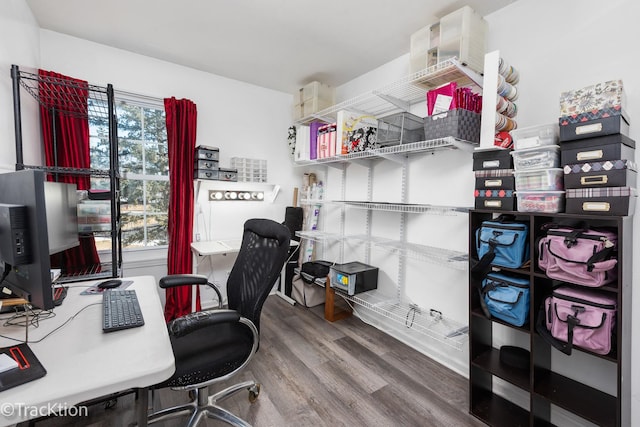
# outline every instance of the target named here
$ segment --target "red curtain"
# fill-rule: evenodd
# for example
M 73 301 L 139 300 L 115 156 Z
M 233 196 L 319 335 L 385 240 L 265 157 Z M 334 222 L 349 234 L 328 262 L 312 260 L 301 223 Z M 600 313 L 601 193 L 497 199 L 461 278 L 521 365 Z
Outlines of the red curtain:
M 89 169 L 90 163 L 89 130 L 87 104 L 89 93 L 87 82 L 63 75 L 52 71 L 38 70 L 39 78 L 39 86 L 40 114 L 46 166 L 53 166 Z M 63 252 L 61 258 L 56 257 L 52 258 L 52 265 L 62 267 L 66 273 L 72 274 L 83 271 L 88 267 L 99 271 L 99 258 L 93 235 L 82 235 L 79 240 L 80 245 Z M 58 182 L 76 183 L 78 190 L 85 190 L 90 188 L 90 177 L 86 175 L 67 175 L 59 175 Z M 49 180 L 54 180 L 53 176 L 49 175 Z
M 192 101 L 185 99 L 178 100 L 173 97 L 164 100 L 168 146 L 170 188 L 168 222 L 168 274 L 179 274 L 192 273 L 192 257 L 190 245 L 192 241 L 194 209 L 193 172 L 197 122 L 197 111 L 196 106 Z M 192 289 L 189 285 L 166 290 L 165 318 L 167 322 L 191 312 L 192 298 Z M 199 289 L 196 293 L 196 310 L 200 310 Z

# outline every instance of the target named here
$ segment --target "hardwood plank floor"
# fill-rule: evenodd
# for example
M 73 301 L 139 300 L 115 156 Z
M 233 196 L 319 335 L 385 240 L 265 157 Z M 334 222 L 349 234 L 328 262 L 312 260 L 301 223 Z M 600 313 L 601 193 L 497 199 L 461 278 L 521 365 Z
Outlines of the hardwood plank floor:
M 241 392 L 224 402 L 223 406 L 257 427 L 308 426 L 374 426 L 378 427 L 419 426 L 480 426 L 484 424 L 468 414 L 468 385 L 466 379 L 393 338 L 356 318 L 349 318 L 333 323 L 326 322 L 323 317 L 323 305 L 309 309 L 297 305 L 292 306 L 276 296 L 270 296 L 264 306 L 261 321 L 262 335 L 260 349 L 246 370 L 228 382 L 215 388 L 220 389 L 227 385 L 254 378 L 262 385 L 259 399 L 250 405 L 247 392 Z M 86 418 L 53 418 L 31 423 L 22 423 L 20 427 L 31 425 L 39 427 L 75 426 L 92 427 L 122 427 L 130 425 L 134 419 L 134 395 L 120 396 L 113 407 L 107 408 L 102 404 L 92 405 Z M 186 394 L 161 389 L 156 395 L 154 408 L 168 407 L 189 400 Z M 185 419 L 158 424 L 168 427 L 184 425 Z M 218 427 L 226 424 L 207 419 L 206 427 Z

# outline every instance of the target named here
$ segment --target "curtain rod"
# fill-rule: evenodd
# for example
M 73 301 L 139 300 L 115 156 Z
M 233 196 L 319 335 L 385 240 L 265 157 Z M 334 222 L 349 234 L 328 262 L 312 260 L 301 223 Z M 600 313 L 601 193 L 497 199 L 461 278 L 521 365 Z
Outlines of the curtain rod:
M 120 96 L 143 102 L 145 101 L 160 104 L 164 104 L 164 99 L 159 97 L 141 94 L 122 90 L 114 89 L 114 93 L 116 97 Z

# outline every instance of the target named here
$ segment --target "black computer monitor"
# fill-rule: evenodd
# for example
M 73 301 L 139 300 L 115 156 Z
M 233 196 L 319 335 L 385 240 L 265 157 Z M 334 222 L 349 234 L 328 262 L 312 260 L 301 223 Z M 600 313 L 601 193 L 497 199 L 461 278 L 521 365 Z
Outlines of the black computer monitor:
M 23 298 L 36 308 L 48 310 L 54 307 L 51 275 L 50 256 L 53 252 L 66 249 L 78 244 L 77 225 L 77 213 L 73 211 L 77 199 L 71 189 L 74 185 L 47 182 L 43 170 L 24 170 L 10 173 L 0 173 L 0 206 L 20 215 L 24 214 L 24 218 L 13 218 L 10 222 L 17 225 L 18 231 L 7 229 L 7 221 L 3 220 L 0 226 L 0 238 L 12 238 L 14 245 L 4 249 L 0 255 L 4 279 L 0 287 L 6 287 L 18 296 Z M 12 208 L 24 207 L 24 210 Z M 15 238 L 19 244 L 15 247 Z M 17 253 L 24 256 L 13 256 Z M 6 253 L 12 249 L 14 253 Z M 50 241 L 55 244 L 50 247 Z M 17 265 L 11 265 L 15 260 Z M 8 265 L 10 269 L 7 274 Z

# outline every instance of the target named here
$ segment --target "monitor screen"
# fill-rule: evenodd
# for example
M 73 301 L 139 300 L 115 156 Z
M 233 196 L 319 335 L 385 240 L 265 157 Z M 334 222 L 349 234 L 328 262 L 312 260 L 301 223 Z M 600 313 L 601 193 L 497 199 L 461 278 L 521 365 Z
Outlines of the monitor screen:
M 36 308 L 48 310 L 54 307 L 52 290 L 49 237 L 51 232 L 56 251 L 71 244 L 71 239 L 67 235 L 72 227 L 77 227 L 77 223 L 61 225 L 64 216 L 70 214 L 70 208 L 64 205 L 65 200 L 74 202 L 75 197 L 71 195 L 69 186 L 50 185 L 45 181 L 45 172 L 37 170 L 24 170 L 20 171 L 0 174 L 0 204 L 25 206 L 26 230 L 24 241 L 24 249 L 28 254 L 27 259 L 23 259 L 19 265 L 13 265 L 5 259 L 0 259 L 4 278 L 0 287 L 7 287 L 15 294 L 27 300 Z M 48 217 L 51 210 L 52 225 L 48 227 Z M 46 192 L 45 187 L 53 191 Z M 77 243 L 77 230 L 75 239 Z
M 49 250 L 49 254 L 55 254 L 79 245 L 77 215 L 77 188 L 76 184 L 61 183 L 55 182 L 45 182 L 45 197 Z

